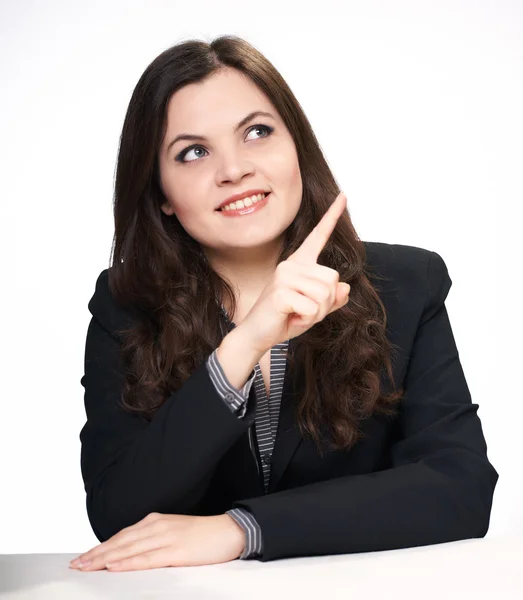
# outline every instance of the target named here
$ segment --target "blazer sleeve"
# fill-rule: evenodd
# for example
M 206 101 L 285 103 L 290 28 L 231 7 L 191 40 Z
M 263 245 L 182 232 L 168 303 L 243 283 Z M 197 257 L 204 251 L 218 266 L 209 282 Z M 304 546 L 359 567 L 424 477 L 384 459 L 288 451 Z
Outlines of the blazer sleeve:
M 198 506 L 207 491 L 218 464 L 224 455 L 254 422 L 256 404 L 248 401 L 244 418 L 239 418 L 223 400 L 210 376 L 206 361 L 199 366 L 176 392 L 171 393 L 149 422 L 126 412 L 119 406 L 124 372 L 120 351 L 121 341 L 116 330 L 129 324 L 128 313 L 116 306 L 109 292 L 106 269 L 98 278 L 95 292 L 89 304 L 92 316 L 87 330 L 83 376 L 80 383 L 85 387 L 84 402 L 87 419 L 80 433 L 81 449 L 81 468 L 86 494 L 87 513 L 93 531 L 100 542 L 107 540 L 123 528 L 136 523 L 152 512 L 184 514 L 198 514 Z
M 477 410 L 479 404 L 473 404 L 461 364 L 444 302 L 452 283 L 441 255 L 431 251 L 428 266 L 427 297 L 414 342 L 410 361 L 403 386 L 405 391 L 400 412 L 401 437 L 391 448 L 392 468 L 372 473 L 341 477 L 306 485 L 260 497 L 235 501 L 232 508 L 244 507 L 254 515 L 263 533 L 263 555 L 258 559 L 263 562 L 286 557 L 377 551 L 427 545 L 485 536 L 488 531 L 493 495 L 499 475 L 487 458 L 487 448 Z
M 229 381 L 219 361 L 215 350 L 211 354 L 207 360 L 207 366 L 210 374 L 211 380 L 215 386 L 220 396 L 232 412 L 239 418 L 243 418 L 246 411 L 249 393 L 255 378 L 255 370 L 253 369 L 245 385 L 239 390 L 234 387 Z M 239 508 L 226 511 L 232 519 L 233 518 L 244 531 L 246 544 L 243 552 L 239 558 L 243 560 L 253 558 L 262 553 L 262 545 L 261 528 L 252 515 L 244 509 Z

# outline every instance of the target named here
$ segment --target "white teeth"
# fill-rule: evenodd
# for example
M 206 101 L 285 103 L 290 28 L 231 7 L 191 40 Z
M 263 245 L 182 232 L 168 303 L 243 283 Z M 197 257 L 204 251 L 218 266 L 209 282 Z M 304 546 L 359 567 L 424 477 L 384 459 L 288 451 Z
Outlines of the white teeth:
M 252 195 L 254 196 L 243 198 L 245 199 L 235 202 L 234 202 L 219 209 L 223 211 L 238 209 L 250 206 L 254 204 L 264 198 L 266 194 L 265 194 Z

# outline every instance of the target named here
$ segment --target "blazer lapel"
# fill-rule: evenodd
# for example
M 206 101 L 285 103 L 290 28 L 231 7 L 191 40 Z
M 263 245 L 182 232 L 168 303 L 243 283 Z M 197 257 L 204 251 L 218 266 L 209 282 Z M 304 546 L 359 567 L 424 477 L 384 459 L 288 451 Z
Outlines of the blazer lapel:
M 301 372 L 292 378 L 289 372 L 289 365 L 287 361 L 282 393 L 276 438 L 271 459 L 271 473 L 269 482 L 268 493 L 275 491 L 289 463 L 302 440 L 301 436 L 295 421 L 295 409 L 300 392 L 300 387 L 303 382 Z M 226 319 L 226 328 L 229 333 L 236 325 L 229 318 L 222 303 L 221 309 Z M 294 346 L 295 338 L 289 340 L 288 351 Z M 253 385 L 250 391 L 250 396 L 255 394 Z M 260 485 L 263 493 L 263 481 L 259 479 Z M 256 452 L 259 461 L 259 454 L 256 446 Z M 253 486 L 257 485 L 250 481 Z M 250 401 L 255 401 L 254 397 Z
M 287 362 L 283 386 L 276 439 L 273 450 L 271 461 L 271 473 L 269 483 L 268 494 L 276 491 L 278 485 L 288 465 L 302 440 L 298 427 L 296 423 L 295 411 L 300 391 L 301 378 L 297 375 L 292 379 L 289 373 L 289 363 Z M 288 351 L 290 352 L 294 339 L 289 340 Z

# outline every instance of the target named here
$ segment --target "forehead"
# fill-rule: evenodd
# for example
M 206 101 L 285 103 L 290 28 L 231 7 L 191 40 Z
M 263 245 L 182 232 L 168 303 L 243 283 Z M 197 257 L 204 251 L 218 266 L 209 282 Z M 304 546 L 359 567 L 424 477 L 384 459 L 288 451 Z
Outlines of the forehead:
M 183 132 L 207 135 L 230 129 L 245 115 L 254 110 L 265 110 L 277 116 L 272 104 L 262 91 L 246 76 L 234 70 L 229 70 L 215 74 L 200 82 L 190 84 L 180 89 L 170 98 L 167 109 L 167 131 L 174 134 Z

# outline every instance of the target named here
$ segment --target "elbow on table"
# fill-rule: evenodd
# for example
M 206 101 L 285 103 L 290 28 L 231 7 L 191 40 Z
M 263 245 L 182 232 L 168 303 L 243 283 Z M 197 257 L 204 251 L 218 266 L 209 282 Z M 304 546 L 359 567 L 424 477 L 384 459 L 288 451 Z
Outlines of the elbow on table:
M 86 504 L 87 516 L 93 532 L 100 543 L 105 542 L 123 528 L 119 522 L 118 516 L 103 508 L 103 504 L 97 496 L 93 488 L 87 489 Z
M 459 508 L 455 522 L 457 539 L 482 538 L 486 536 L 489 529 L 494 493 L 499 476 L 496 470 L 487 459 L 479 460 L 477 468 L 472 471 L 473 475 L 464 479 L 461 486 L 454 481 L 450 483 L 451 494 L 457 493 L 457 500 Z

